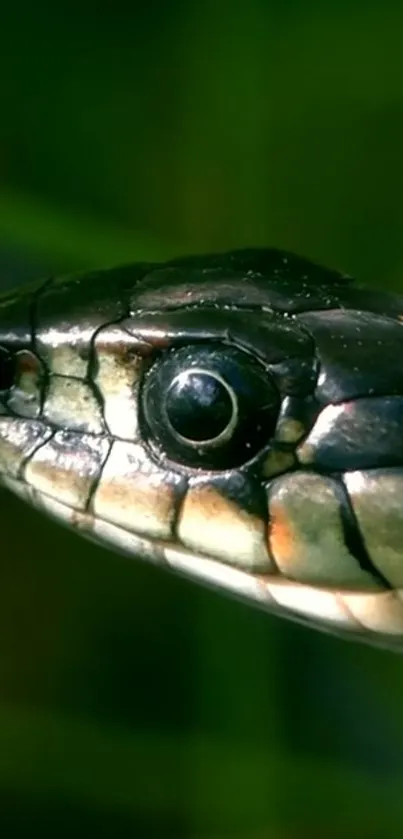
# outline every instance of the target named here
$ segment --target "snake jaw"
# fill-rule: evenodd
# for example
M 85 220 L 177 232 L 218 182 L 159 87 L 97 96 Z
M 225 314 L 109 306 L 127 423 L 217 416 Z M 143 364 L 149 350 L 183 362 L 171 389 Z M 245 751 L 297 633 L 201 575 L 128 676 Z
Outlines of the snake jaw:
M 201 583 L 211 588 L 276 615 L 285 615 L 292 620 L 347 639 L 357 640 L 398 651 L 401 649 L 403 632 L 403 611 L 399 596 L 393 591 L 370 593 L 342 591 L 295 582 L 273 575 L 252 574 L 206 556 L 196 554 L 182 546 L 136 534 L 92 514 L 78 511 L 14 478 L 6 477 L 2 481 L 12 492 L 44 513 L 70 528 L 74 529 L 87 539 L 131 558 L 136 557 Z

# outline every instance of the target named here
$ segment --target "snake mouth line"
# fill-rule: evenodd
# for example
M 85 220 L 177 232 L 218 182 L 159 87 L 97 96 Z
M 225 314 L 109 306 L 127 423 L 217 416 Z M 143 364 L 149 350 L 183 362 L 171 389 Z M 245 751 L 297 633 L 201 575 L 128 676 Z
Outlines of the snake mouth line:
M 3 476 L 4 486 L 40 511 L 78 532 L 89 540 L 130 558 L 141 559 L 199 582 L 210 589 L 219 589 L 235 599 L 246 602 L 253 601 L 259 609 L 275 614 L 285 614 L 293 621 L 333 634 L 365 641 L 370 633 L 374 643 L 379 646 L 401 648 L 403 632 L 403 590 L 372 592 L 349 592 L 324 587 L 320 588 L 289 580 L 274 574 L 254 574 L 231 566 L 209 556 L 195 553 L 180 544 L 133 533 L 102 518 L 76 510 L 17 479 Z

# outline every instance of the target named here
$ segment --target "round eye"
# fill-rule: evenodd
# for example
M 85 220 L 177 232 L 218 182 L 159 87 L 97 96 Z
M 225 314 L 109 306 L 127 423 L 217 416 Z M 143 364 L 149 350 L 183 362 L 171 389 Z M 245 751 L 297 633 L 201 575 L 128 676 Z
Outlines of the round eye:
M 219 345 L 204 347 L 199 345 L 172 350 L 153 364 L 142 384 L 142 425 L 148 442 L 170 458 L 189 466 L 222 469 L 240 465 L 254 457 L 270 440 L 273 434 L 279 410 L 279 396 L 269 374 L 257 360 L 237 349 Z

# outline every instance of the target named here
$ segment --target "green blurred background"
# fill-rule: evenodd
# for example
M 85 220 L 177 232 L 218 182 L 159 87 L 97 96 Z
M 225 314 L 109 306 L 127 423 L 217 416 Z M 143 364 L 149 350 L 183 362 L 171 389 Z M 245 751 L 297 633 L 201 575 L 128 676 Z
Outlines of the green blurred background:
M 19 2 L 0 11 L 0 271 L 2 288 L 47 274 L 191 252 L 266 243 L 291 249 L 360 276 L 366 282 L 403 290 L 403 100 L 402 5 L 394 3 L 239 0 L 232 2 L 121 4 Z M 252 610 L 148 566 L 116 557 L 77 538 L 1 493 L 0 632 L 0 836 L 124 836 L 199 839 L 309 839 L 353 836 L 369 839 L 403 834 L 403 665 L 400 657 L 323 636 Z

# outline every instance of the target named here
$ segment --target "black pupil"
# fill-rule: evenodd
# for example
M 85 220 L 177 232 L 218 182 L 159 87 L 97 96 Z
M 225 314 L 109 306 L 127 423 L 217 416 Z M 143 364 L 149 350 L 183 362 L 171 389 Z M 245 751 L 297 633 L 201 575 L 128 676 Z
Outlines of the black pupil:
M 166 412 L 171 426 L 177 434 L 188 440 L 199 442 L 213 440 L 226 430 L 233 416 L 234 407 L 229 392 L 223 382 L 209 372 L 189 370 L 177 376 L 170 387 L 166 397 Z
M 15 363 L 14 358 L 9 355 L 7 351 L 0 347 L 0 392 L 9 390 L 14 385 L 15 371 Z

